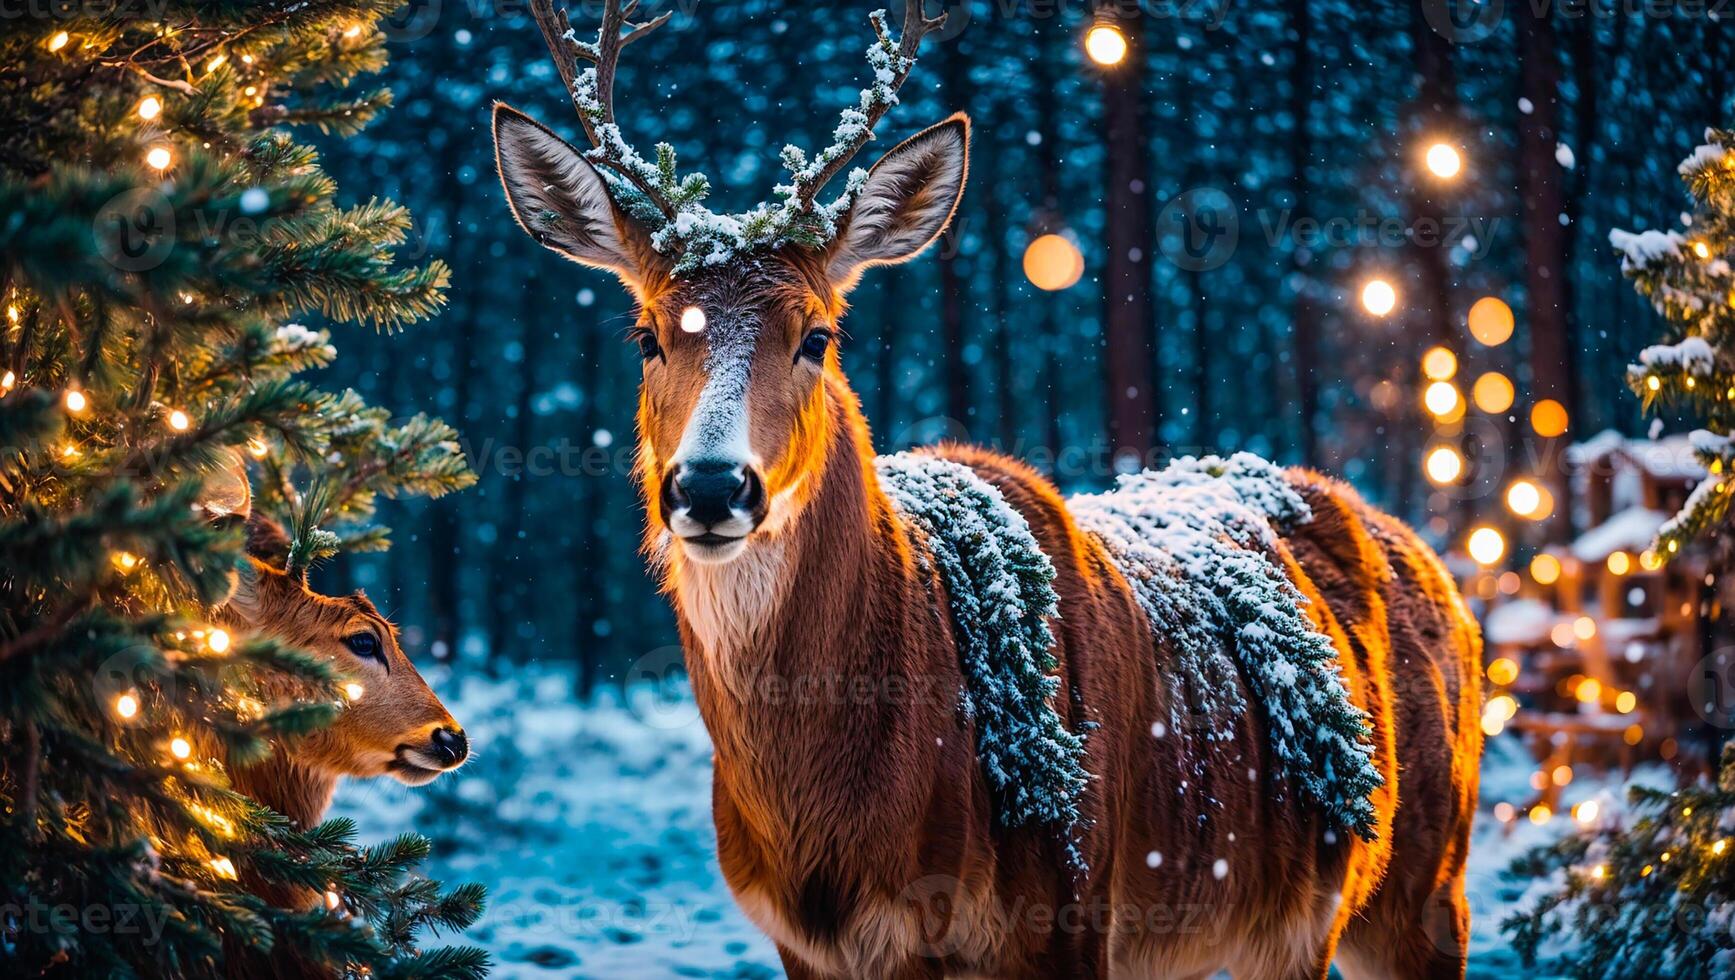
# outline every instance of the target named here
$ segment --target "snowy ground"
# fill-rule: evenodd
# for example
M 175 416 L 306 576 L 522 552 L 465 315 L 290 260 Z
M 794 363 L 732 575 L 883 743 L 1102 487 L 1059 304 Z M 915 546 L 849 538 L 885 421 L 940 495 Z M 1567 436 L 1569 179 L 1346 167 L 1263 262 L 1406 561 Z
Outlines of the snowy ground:
M 709 745 L 692 703 L 643 697 L 581 710 L 569 699 L 570 678 L 552 674 L 504 683 L 469 677 L 461 684 L 430 677 L 470 734 L 477 754 L 460 773 L 417 791 L 383 780 L 345 786 L 332 813 L 356 817 L 368 841 L 411 827 L 433 838 L 436 854 L 429 871 L 446 882 L 481 881 L 491 890 L 488 911 L 465 938 L 493 952 L 497 977 L 780 977 L 774 950 L 734 907 L 715 861 L 709 805 Z M 1497 801 L 1525 801 L 1533 765 L 1513 738 L 1492 741 L 1483 767 L 1483 814 L 1477 825 L 1470 888 L 1475 921 L 1471 977 L 1547 979 L 1541 972 L 1524 972 L 1498 933 L 1498 922 L 1523 896 L 1498 874 L 1517 853 L 1567 830 L 1565 818 L 1540 828 L 1523 821 L 1508 835 L 1487 812 Z M 1619 806 L 1624 794 L 1610 782 L 1581 778 L 1567 788 L 1564 804 L 1599 797 L 1606 811 Z

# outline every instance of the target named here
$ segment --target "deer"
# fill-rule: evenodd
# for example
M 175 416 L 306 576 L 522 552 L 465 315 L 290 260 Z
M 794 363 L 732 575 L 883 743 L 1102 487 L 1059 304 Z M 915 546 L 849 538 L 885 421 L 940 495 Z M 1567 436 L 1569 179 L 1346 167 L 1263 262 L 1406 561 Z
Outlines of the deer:
M 593 146 L 583 150 L 504 102 L 492 108 L 497 166 L 511 214 L 536 241 L 570 261 L 616 275 L 637 307 L 630 338 L 641 356 L 636 478 L 645 504 L 644 550 L 673 606 L 691 687 L 714 747 L 713 812 L 719 864 L 737 905 L 773 942 L 789 977 L 1183 977 L 1326 978 L 1334 963 L 1347 979 L 1463 977 L 1469 924 L 1463 881 L 1478 780 L 1481 634 L 1441 560 L 1413 530 L 1363 501 L 1350 486 L 1304 468 L 1277 471 L 1312 519 L 1271 533 L 1268 551 L 1333 658 L 1346 695 L 1365 717 L 1365 750 L 1378 775 L 1367 833 L 1338 832 L 1298 793 L 1274 792 L 1271 722 L 1254 709 L 1213 749 L 1160 734 L 1171 637 L 1140 610 L 1129 574 L 1051 481 L 1024 463 L 988 449 L 948 443 L 919 451 L 992 487 L 1052 562 L 1057 605 L 1049 621 L 1053 710 L 1084 740 L 1086 815 L 1069 841 L 1045 827 L 1000 824 L 968 714 L 960 711 L 960 624 L 948 618 L 931 539 L 911 530 L 878 471 L 870 428 L 838 356 L 847 295 L 869 267 L 911 262 L 944 233 L 966 189 L 971 121 L 960 112 L 897 143 L 828 204 L 817 193 L 868 141 L 908 75 L 923 37 L 943 23 L 907 0 L 899 36 L 875 14 L 874 82 L 818 157 L 788 149 L 782 200 L 725 221 L 693 205 L 693 185 L 645 163 L 623 138 L 613 110 L 614 76 L 623 49 L 664 23 L 607 0 L 595 42 L 581 40 L 552 0 L 529 6 Z M 827 678 L 851 678 L 876 696 L 791 700 L 784 693 Z M 1202 825 L 1186 795 L 1190 780 L 1206 781 L 1214 810 Z
M 389 776 L 408 786 L 421 786 L 463 765 L 469 755 L 468 737 L 403 651 L 397 629 L 360 590 L 346 596 L 327 596 L 309 588 L 305 570 L 287 567 L 290 543 L 282 526 L 255 511 L 245 468 L 238 462 L 209 480 L 203 508 L 218 519 L 245 525 L 246 547 L 232 577 L 229 595 L 216 607 L 214 619 L 237 635 L 269 638 L 328 660 L 348 678 L 344 708 L 331 725 L 293 740 L 274 742 L 270 756 L 252 765 L 228 767 L 234 789 L 288 818 L 297 828 L 312 828 L 324 818 L 341 779 Z M 265 694 L 293 698 L 297 693 L 279 683 Z M 210 753 L 221 756 L 220 748 L 213 742 Z

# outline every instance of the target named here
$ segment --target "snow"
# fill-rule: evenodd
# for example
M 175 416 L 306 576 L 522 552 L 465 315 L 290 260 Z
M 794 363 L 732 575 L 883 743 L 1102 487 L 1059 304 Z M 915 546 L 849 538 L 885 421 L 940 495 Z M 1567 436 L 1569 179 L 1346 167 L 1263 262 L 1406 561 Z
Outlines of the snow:
M 920 560 L 932 562 L 945 588 L 965 689 L 959 693 L 964 713 L 975 721 L 978 759 L 996 799 L 997 816 L 1004 825 L 1051 824 L 1070 840 L 1079 819 L 1079 802 L 1089 777 L 1083 768 L 1083 734 L 1069 731 L 1052 704 L 1059 687 L 1048 620 L 1058 614 L 1054 566 L 1042 552 L 1023 517 L 1006 502 L 1000 492 L 965 465 L 925 453 L 913 452 L 880 457 L 874 462 L 882 485 L 899 513 L 927 548 Z
M 1573 556 L 1584 563 L 1600 563 L 1617 551 L 1639 552 L 1649 548 L 1668 515 L 1640 506 L 1635 506 L 1619 512 L 1600 525 L 1585 532 L 1570 546 Z
M 1487 614 L 1483 626 L 1485 639 L 1490 646 L 1509 645 L 1532 646 L 1547 639 L 1553 626 L 1562 619 L 1548 603 L 1533 599 L 1517 599 L 1499 605 Z
M 1654 371 L 1673 370 L 1684 371 L 1700 378 L 1710 377 L 1715 365 L 1714 352 L 1710 344 L 1702 337 L 1690 336 L 1675 344 L 1652 345 L 1641 350 L 1638 363 L 1644 368 Z
M 1685 239 L 1679 232 L 1652 230 L 1636 233 L 1616 229 L 1610 232 L 1609 239 L 1612 246 L 1623 253 L 1622 272 L 1629 272 L 1646 268 L 1652 263 L 1664 259 L 1679 258 Z
M 1306 601 L 1275 559 L 1276 531 L 1310 520 L 1312 514 L 1278 468 L 1250 453 L 1228 457 L 1182 458 L 1162 470 L 1124 475 L 1110 493 L 1074 496 L 1068 506 L 1079 526 L 1099 538 L 1131 586 L 1159 641 L 1155 654 L 1168 691 L 1179 692 L 1170 702 L 1168 723 L 1179 733 L 1215 740 L 1227 739 L 1248 705 L 1241 693 L 1244 684 L 1264 713 L 1266 733 L 1278 762 L 1273 777 L 1291 781 L 1338 826 L 1370 834 L 1373 811 L 1367 795 L 1381 783 L 1366 736 L 1366 715 L 1348 699 L 1331 641 L 1317 631 L 1305 611 Z
M 621 977 L 772 978 L 783 976 L 774 948 L 736 907 L 718 868 L 710 810 L 710 746 L 694 704 L 682 685 L 635 687 L 626 699 L 612 694 L 587 707 L 573 701 L 571 673 L 527 667 L 505 680 L 468 675 L 460 682 L 442 669 L 424 672 L 473 739 L 473 760 L 464 768 L 416 791 L 387 780 L 345 782 L 331 814 L 357 819 L 363 841 L 380 841 L 412 828 L 434 839 L 428 873 L 446 882 L 481 881 L 490 891 L 481 920 L 457 940 L 488 948 L 500 979 Z M 1472 911 L 1470 979 L 1491 980 L 1521 974 L 1498 922 L 1536 891 L 1501 876 L 1514 858 L 1569 831 L 1572 822 L 1562 815 L 1540 827 L 1521 819 L 1508 831 L 1491 814 L 1499 801 L 1520 805 L 1532 798 L 1529 780 L 1537 766 L 1513 735 L 1490 738 L 1483 759 L 1479 813 L 1473 829 L 1467 892 Z M 1598 799 L 1604 819 L 1618 818 L 1626 803 L 1618 774 L 1598 774 L 1581 767 L 1563 794 L 1561 811 L 1583 800 Z M 1637 771 L 1635 782 L 1664 786 L 1673 777 L 1659 768 Z M 1524 971 L 1527 980 L 1553 980 L 1545 971 Z M 1145 864 L 1159 867 L 1164 855 L 1151 851 Z

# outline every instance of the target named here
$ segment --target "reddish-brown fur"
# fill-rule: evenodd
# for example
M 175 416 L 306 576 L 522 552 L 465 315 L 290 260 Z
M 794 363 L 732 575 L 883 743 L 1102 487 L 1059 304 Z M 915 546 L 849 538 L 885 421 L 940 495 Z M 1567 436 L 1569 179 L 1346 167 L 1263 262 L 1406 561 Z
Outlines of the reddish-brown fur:
M 877 164 L 830 247 L 817 253 L 790 247 L 675 276 L 636 223 L 611 204 L 578 152 L 520 113 L 497 109 L 496 136 L 507 194 L 527 231 L 573 259 L 617 271 L 640 302 L 639 326 L 657 341 L 645 365 L 639 410 L 640 477 L 649 515 L 646 545 L 675 604 L 696 696 L 715 745 L 714 812 L 722 870 L 742 908 L 776 941 L 791 977 L 1187 977 L 1324 978 L 1334 958 L 1349 978 L 1461 977 L 1468 923 L 1461 887 L 1479 760 L 1479 632 L 1440 562 L 1408 528 L 1365 505 L 1346 487 L 1302 470 L 1288 474 L 1316 514 L 1273 547 L 1318 628 L 1335 643 L 1351 699 L 1367 711 L 1382 788 L 1374 794 L 1375 836 L 1333 833 L 1314 806 L 1274 787 L 1274 765 L 1256 703 L 1225 742 L 1153 736 L 1152 721 L 1169 718 L 1168 650 L 1100 543 L 1076 527 L 1054 486 L 1022 463 L 984 450 L 952 445 L 931 451 L 972 467 L 1024 516 L 1058 573 L 1056 709 L 1086 740 L 1090 784 L 1078 846 L 1090 871 L 1077 879 L 1053 828 L 1005 829 L 996 821 L 970 723 L 957 708 L 962 679 L 941 583 L 876 481 L 870 432 L 832 344 L 818 360 L 802 356 L 804 336 L 837 330 L 846 292 L 866 265 L 907 260 L 940 233 L 961 193 L 969 125 L 957 116 L 902 143 Z M 683 532 L 670 518 L 695 416 L 711 381 L 708 352 L 739 350 L 750 336 L 744 435 L 733 429 L 722 465 L 761 479 L 768 506 L 737 514 Z M 705 312 L 707 327 L 691 334 L 678 325 L 690 306 Z

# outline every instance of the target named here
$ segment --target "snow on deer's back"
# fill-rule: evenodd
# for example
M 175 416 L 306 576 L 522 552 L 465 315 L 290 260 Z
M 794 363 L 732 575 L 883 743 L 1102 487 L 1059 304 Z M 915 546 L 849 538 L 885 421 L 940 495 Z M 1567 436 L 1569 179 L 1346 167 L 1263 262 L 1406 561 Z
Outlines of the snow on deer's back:
M 706 209 L 704 177 L 680 174 L 671 151 L 647 162 L 623 138 L 613 112 L 613 71 L 624 46 L 655 28 L 608 0 L 595 42 L 579 42 L 565 14 L 540 0 L 531 7 L 595 149 L 583 152 L 512 108 L 496 107 L 494 127 L 503 187 L 522 227 L 559 254 L 618 274 L 640 307 L 633 338 L 643 356 L 638 475 L 649 515 L 645 547 L 676 607 L 694 690 L 715 747 L 714 813 L 721 866 L 739 904 L 775 941 L 791 977 L 1152 976 L 1325 977 L 1333 961 L 1352 978 L 1462 976 L 1469 925 L 1462 880 L 1477 781 L 1480 637 L 1448 574 L 1416 535 L 1330 479 L 1245 457 L 1188 461 L 1128 479 L 1112 493 L 1066 500 L 1033 469 L 985 450 L 955 446 L 879 459 L 836 352 L 845 295 L 867 267 L 911 260 L 942 234 L 965 187 L 970 123 L 959 114 L 896 145 L 828 204 L 817 193 L 869 139 L 937 21 L 908 0 L 900 35 L 875 14 L 874 81 L 818 154 L 786 147 L 779 201 L 729 215 Z

